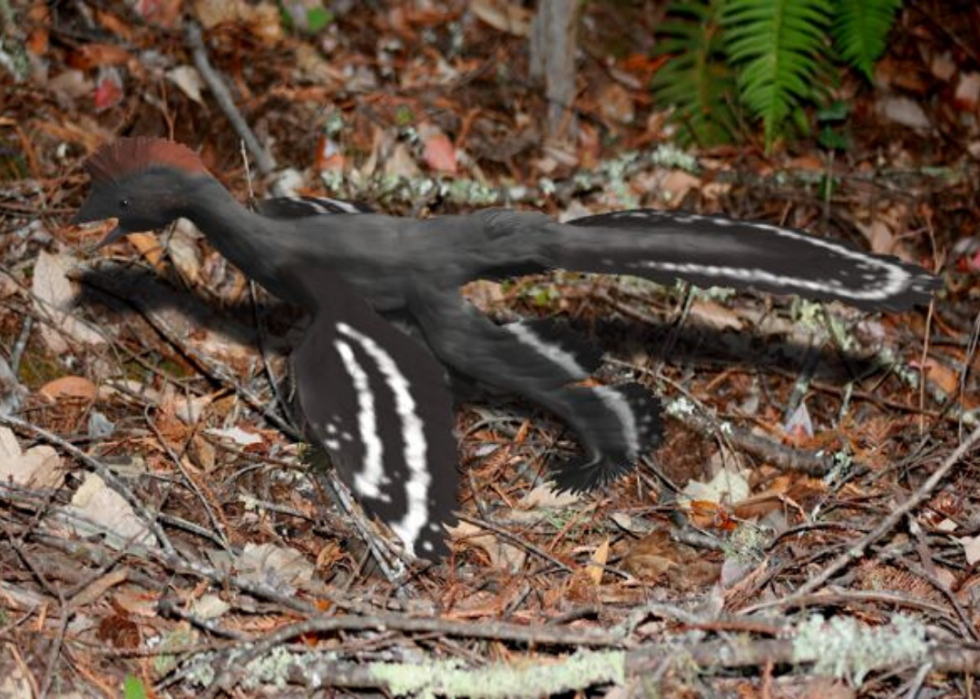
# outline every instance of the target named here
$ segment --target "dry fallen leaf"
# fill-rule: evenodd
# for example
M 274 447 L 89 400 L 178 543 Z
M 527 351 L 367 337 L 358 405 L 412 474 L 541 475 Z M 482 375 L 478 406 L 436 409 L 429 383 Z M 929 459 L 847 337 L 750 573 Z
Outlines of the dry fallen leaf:
M 523 567 L 527 554 L 525 550 L 499 538 L 496 534 L 462 520 L 457 526 L 448 528 L 451 536 L 455 540 L 459 540 L 469 545 L 482 549 L 489 557 L 491 566 L 495 569 L 516 573 Z
M 625 124 L 631 124 L 635 118 L 635 105 L 631 93 L 623 86 L 615 82 L 608 82 L 600 91 L 598 97 L 599 110 L 605 123 L 609 126 L 615 128 Z
M 691 317 L 698 320 L 702 321 L 705 326 L 720 330 L 734 330 L 739 331 L 743 329 L 744 325 L 742 321 L 734 311 L 714 301 L 696 300 L 691 305 Z
M 682 590 L 702 589 L 717 582 L 720 577 L 722 567 L 720 563 L 706 559 L 702 553 L 688 546 L 673 541 L 667 531 L 657 530 L 636 542 L 625 555 L 623 563 L 624 567 L 639 578 L 650 581 L 657 581 L 664 577 L 671 587 Z
M 154 544 L 154 538 L 144 523 L 136 514 L 123 497 L 107 486 L 100 476 L 93 473 L 87 473 L 83 482 L 71 499 L 71 505 L 65 509 L 69 516 L 65 517 L 65 524 L 79 536 L 104 535 L 106 544 L 114 548 L 121 548 L 134 543 L 148 545 Z
M 398 143 L 393 148 L 388 158 L 384 163 L 384 174 L 389 177 L 403 177 L 409 179 L 420 177 L 421 172 L 412 155 L 407 145 L 403 143 Z
M 515 36 L 524 37 L 528 35 L 530 30 L 532 15 L 531 11 L 519 3 L 506 0 L 471 0 L 469 8 L 477 18 L 494 28 L 500 31 L 509 33 Z
M 49 382 L 39 389 L 39 394 L 54 402 L 61 398 L 78 398 L 89 401 L 94 401 L 97 393 L 96 387 L 89 379 L 79 376 L 64 376 Z
M 919 102 L 909 97 L 896 95 L 890 95 L 876 101 L 875 109 L 878 114 L 888 120 L 907 127 L 919 130 L 928 130 L 932 128 L 932 123 Z
M 856 226 L 868 241 L 872 251 L 878 254 L 893 254 L 896 240 L 895 234 L 890 226 L 883 220 L 877 218 L 868 225 L 857 223 Z
M 656 581 L 671 568 L 677 565 L 677 555 L 676 544 L 670 540 L 669 533 L 662 531 L 654 531 L 634 544 L 625 555 L 623 562 L 624 567 L 638 578 L 649 581 Z
M 593 554 L 585 570 L 588 576 L 596 586 L 601 584 L 604 571 L 604 567 L 607 563 L 610 549 L 610 541 L 608 536 Z
M 40 333 L 45 343 L 54 354 L 68 353 L 69 347 L 64 338 L 67 335 L 82 343 L 96 345 L 104 343 L 103 337 L 88 326 L 69 314 L 75 302 L 77 294 L 74 286 L 67 276 L 68 271 L 74 267 L 74 261 L 68 256 L 51 254 L 45 251 L 40 251 L 35 265 L 32 286 L 35 304 L 41 312 L 49 315 L 54 327 L 40 323 Z
M 972 566 L 980 560 L 980 536 L 974 537 L 961 537 L 958 540 L 963 546 L 967 564 Z
M 671 202 L 680 202 L 687 194 L 690 190 L 700 188 L 703 180 L 683 170 L 672 170 L 664 176 L 660 182 L 659 191 L 664 201 Z
M 155 234 L 142 232 L 128 234 L 126 238 L 153 267 L 162 271 L 163 267 L 162 260 L 164 252 L 163 247 Z
M 240 574 L 247 578 L 279 589 L 303 587 L 309 584 L 313 577 L 314 569 L 313 563 L 307 560 L 303 554 L 296 550 L 272 544 L 255 545 L 247 542 L 238 562 Z
M 166 77 L 172 82 L 188 97 L 196 103 L 203 105 L 202 90 L 205 86 L 202 78 L 197 69 L 189 65 L 180 65 L 166 72 Z
M 45 445 L 33 446 L 23 454 L 15 434 L 8 427 L 0 427 L 0 484 L 11 484 L 29 488 L 59 488 L 64 481 L 64 473 L 60 456 L 52 447 Z
M 245 447 L 263 443 L 263 439 L 261 435 L 248 431 L 236 426 L 228 428 L 213 428 L 206 430 L 207 434 L 231 441 L 240 446 Z
M 200 283 L 202 260 L 198 241 L 202 236 L 193 223 L 185 219 L 179 219 L 168 242 L 167 249 L 171 261 L 183 279 L 191 286 L 196 286 Z
M 520 502 L 520 508 L 525 509 L 559 509 L 569 507 L 578 503 L 581 499 L 581 495 L 567 491 L 558 491 L 549 483 L 543 483 L 536 486 L 523 497 Z
M 766 490 L 733 504 L 732 508 L 736 517 L 743 519 L 760 518 L 771 512 L 784 507 L 785 502 L 799 503 L 818 495 L 826 493 L 827 485 L 821 480 L 798 474 L 782 475 L 774 479 Z
M 736 502 L 746 499 L 750 494 L 750 488 L 745 476 L 742 472 L 722 469 L 710 481 L 704 482 L 692 480 L 684 487 L 684 493 L 692 500 L 719 503 L 727 503 Z
M 454 145 L 449 139 L 439 128 L 429 124 L 422 124 L 419 129 L 424 148 L 423 156 L 427 166 L 432 170 L 448 174 L 455 174 L 457 170 L 457 157 Z

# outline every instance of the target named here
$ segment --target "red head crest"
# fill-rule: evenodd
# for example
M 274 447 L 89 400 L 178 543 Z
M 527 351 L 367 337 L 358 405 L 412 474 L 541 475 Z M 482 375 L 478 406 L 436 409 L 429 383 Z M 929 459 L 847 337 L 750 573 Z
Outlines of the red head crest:
M 163 166 L 183 171 L 192 174 L 209 174 L 198 155 L 185 145 L 159 138 L 144 137 L 121 138 L 103 146 L 83 164 L 94 183 L 107 183 L 135 173 L 143 171 L 153 166 Z

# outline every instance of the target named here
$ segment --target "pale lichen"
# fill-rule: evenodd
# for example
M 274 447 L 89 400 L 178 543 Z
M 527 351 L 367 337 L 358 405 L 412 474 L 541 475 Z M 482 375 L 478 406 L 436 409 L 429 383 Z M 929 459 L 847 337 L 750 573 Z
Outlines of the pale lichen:
M 870 626 L 850 617 L 835 617 L 828 621 L 818 614 L 798 626 L 793 643 L 793 660 L 798 663 L 813 663 L 814 674 L 848 679 L 858 686 L 871 671 L 903 665 L 921 664 L 925 660 L 928 650 L 924 626 L 910 617 L 896 614 L 886 626 Z
M 540 658 L 509 664 L 500 663 L 477 669 L 466 669 L 453 662 L 445 661 L 417 664 L 379 664 L 372 666 L 371 672 L 376 679 L 385 683 L 392 694 L 400 696 L 415 695 L 426 699 L 437 695 L 448 697 L 471 697 L 477 699 L 491 699 L 516 696 L 546 696 L 601 684 L 622 684 L 625 680 L 625 653 L 621 651 L 582 652 L 557 662 L 548 662 Z
M 691 400 L 685 397 L 679 397 L 666 403 L 665 408 L 665 412 L 671 416 L 680 418 L 694 414 L 696 411 L 696 406 Z

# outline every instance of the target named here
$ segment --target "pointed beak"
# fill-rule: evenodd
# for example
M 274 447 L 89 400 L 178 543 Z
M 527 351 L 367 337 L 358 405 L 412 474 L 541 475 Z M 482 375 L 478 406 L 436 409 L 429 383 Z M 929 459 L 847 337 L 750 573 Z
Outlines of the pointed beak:
M 92 248 L 93 252 L 98 250 L 110 244 L 115 242 L 130 233 L 122 227 L 117 225 L 100 241 Z
M 70 220 L 70 224 L 77 225 L 101 221 L 110 218 L 115 218 L 112 214 L 100 210 L 99 203 L 91 196 L 85 200 L 78 212 Z M 93 252 L 100 249 L 118 240 L 126 235 L 130 232 L 118 224 L 100 241 L 90 250 Z

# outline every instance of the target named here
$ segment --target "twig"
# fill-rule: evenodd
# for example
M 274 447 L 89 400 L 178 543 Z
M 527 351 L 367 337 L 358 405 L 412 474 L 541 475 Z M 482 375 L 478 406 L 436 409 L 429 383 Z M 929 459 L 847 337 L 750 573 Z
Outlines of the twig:
M 555 566 L 559 569 L 569 573 L 575 572 L 572 568 L 542 548 L 529 542 L 501 527 L 489 522 L 476 518 L 469 517 L 461 514 L 457 516 L 460 520 L 483 529 L 493 532 L 509 540 L 515 545 L 520 547 L 537 556 L 542 558 Z
M 19 371 L 19 365 L 28 342 L 33 325 L 34 320 L 31 315 L 25 315 L 24 322 L 20 333 L 11 352 L 10 359 L 10 367 L 15 376 Z
M 966 390 L 967 380 L 974 357 L 980 344 L 980 311 L 979 309 L 975 318 L 963 362 L 963 367 L 960 373 L 958 404 L 962 407 L 964 395 Z M 963 437 L 963 412 L 960 411 L 958 422 L 958 437 L 961 441 Z
M 191 50 L 194 62 L 202 78 L 211 91 L 216 101 L 231 123 L 236 132 L 244 142 L 255 159 L 259 172 L 263 175 L 267 175 L 275 171 L 277 167 L 276 161 L 261 145 L 235 104 L 224 80 L 210 64 L 200 27 L 194 22 L 187 22 L 185 35 L 188 46 Z
M 763 459 L 772 466 L 785 470 L 800 471 L 814 477 L 822 477 L 832 469 L 834 464 L 832 455 L 792 448 L 783 445 L 727 423 L 723 426 L 708 410 L 699 404 L 699 409 L 706 413 L 702 415 L 692 410 L 667 410 L 669 415 L 698 432 L 708 436 L 715 436 L 719 434 L 732 445 Z M 608 363 L 642 373 L 657 378 L 652 370 L 612 358 L 605 358 Z M 690 401 L 698 403 L 684 387 L 662 375 L 659 380 L 666 382 L 683 392 Z
M 219 545 L 227 551 L 230 550 L 224 525 L 215 512 L 208 499 L 197 482 L 191 477 L 180 458 L 173 450 L 151 418 L 148 409 L 144 411 L 144 420 L 157 439 L 157 440 L 181 474 L 187 486 L 200 502 L 217 534 Z
M 930 345 L 931 329 L 935 306 L 935 299 L 931 299 L 929 304 L 925 328 L 923 332 L 923 341 L 920 365 L 919 408 L 920 409 L 919 420 L 919 432 L 920 436 L 926 434 L 926 429 L 925 416 L 924 412 L 925 408 L 926 386 L 928 381 L 928 376 L 927 364 Z
M 0 423 L 16 429 L 24 430 L 64 450 L 96 472 L 108 486 L 122 497 L 136 512 L 167 554 L 177 557 L 175 550 L 156 518 L 149 512 L 141 501 L 129 489 L 105 464 L 76 447 L 66 440 L 42 428 L 16 417 L 0 415 Z
M 945 478 L 955 465 L 971 451 L 980 439 L 980 426 L 946 458 L 943 463 L 908 500 L 894 510 L 874 529 L 859 542 L 837 558 L 818 575 L 812 578 L 792 594 L 786 601 L 794 600 L 814 592 L 847 566 L 864 556 L 869 547 L 889 533 L 904 517 L 928 499 L 938 484 Z

